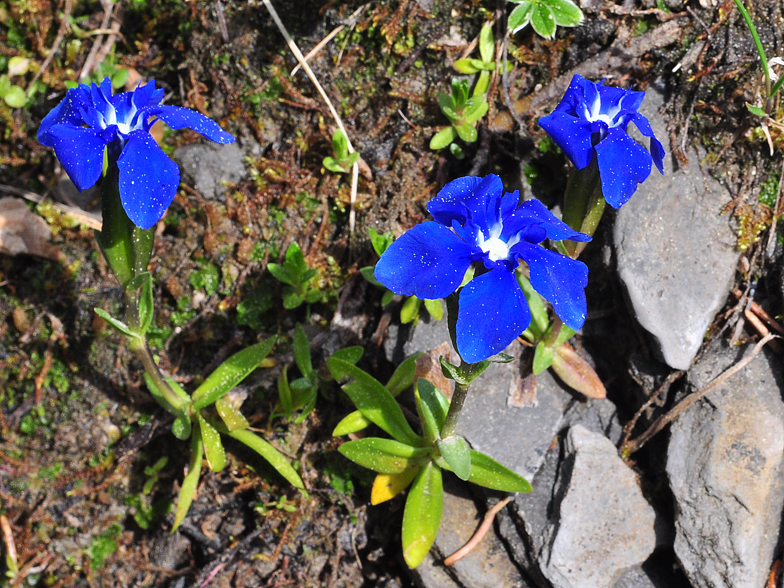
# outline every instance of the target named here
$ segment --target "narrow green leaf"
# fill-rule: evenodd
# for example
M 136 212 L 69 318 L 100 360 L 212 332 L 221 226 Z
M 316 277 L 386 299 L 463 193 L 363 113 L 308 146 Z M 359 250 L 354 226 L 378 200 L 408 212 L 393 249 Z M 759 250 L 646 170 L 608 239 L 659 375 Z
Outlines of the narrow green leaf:
M 554 14 L 550 7 L 542 1 L 535 2 L 535 5 L 531 17 L 531 25 L 538 34 L 546 39 L 550 40 L 554 37 L 556 30 L 556 23 Z
M 392 396 L 396 397 L 403 391 L 407 389 L 413 385 L 416 371 L 416 362 L 424 353 L 420 352 L 410 356 L 403 361 L 396 369 L 385 386 Z
M 476 74 L 479 70 L 475 67 L 473 63 L 476 60 L 468 59 L 459 59 L 453 64 L 455 69 L 460 73 L 465 74 Z
M 507 27 L 514 35 L 529 24 L 533 10 L 534 3 L 530 0 L 527 0 L 517 5 L 509 15 Z
M 441 320 L 443 317 L 443 307 L 442 303 L 440 299 L 424 299 L 424 304 L 427 310 L 431 317 L 435 320 Z
M 536 347 L 532 366 L 532 370 L 535 375 L 538 375 L 548 369 L 552 364 L 554 356 L 554 350 L 543 343 L 539 342 Z
M 529 329 L 535 338 L 539 341 L 549 326 L 549 319 L 546 306 L 542 297 L 534 289 L 529 280 L 520 271 L 516 271 L 516 276 L 521 289 L 523 292 L 531 312 L 532 318 Z
M 342 131 L 338 129 L 333 135 L 332 141 L 333 145 L 333 150 L 338 160 L 345 159 L 348 155 L 348 143 L 347 139 L 345 135 Z
M 293 411 L 293 405 L 292 396 L 287 374 L 288 366 L 284 366 L 278 379 L 277 383 L 280 407 L 284 415 L 288 417 L 292 415 Z
M 4 96 L 3 98 L 7 105 L 12 108 L 21 108 L 25 106 L 27 99 L 24 89 L 17 85 L 13 85 Z
M 306 403 L 305 403 L 301 412 L 294 421 L 295 424 L 299 424 L 303 422 L 307 416 L 314 410 L 318 397 L 317 390 L 318 389 L 314 388 Z
M 194 409 L 198 410 L 211 404 L 230 391 L 252 372 L 269 353 L 275 344 L 277 338 L 273 336 L 265 341 L 247 348 L 233 355 L 226 360 L 211 374 L 206 379 L 193 394 Z
M 192 425 L 191 418 L 185 412 L 177 415 L 172 424 L 172 432 L 176 438 L 183 440 L 187 440 L 190 436 L 192 432 Z
M 110 316 L 107 312 L 100 308 L 94 308 L 94 312 L 119 332 L 130 338 L 137 338 L 139 335 L 133 332 L 125 323 Z
M 175 519 L 171 532 L 173 534 L 177 529 L 184 519 L 193 501 L 196 491 L 201 471 L 203 455 L 203 446 L 200 434 L 194 434 L 191 439 L 191 457 L 189 465 L 189 470 L 183 481 L 178 497 Z
M 374 266 L 367 266 L 360 269 L 360 273 L 366 281 L 367 281 L 372 285 L 379 288 L 386 289 L 381 283 L 376 280 L 374 273 Z
M 388 290 L 387 290 L 382 297 L 381 304 L 382 308 L 387 306 L 387 305 L 391 303 L 394 297 L 394 293 Z
M 471 449 L 471 472 L 469 477 L 469 481 L 480 486 L 496 490 L 507 492 L 515 492 L 528 493 L 532 491 L 530 483 L 523 477 L 484 454 Z
M 463 113 L 463 120 L 467 123 L 472 123 L 482 118 L 488 110 L 488 104 L 485 100 L 484 96 L 480 95 L 476 95 L 469 100 Z
M 502 352 L 500 352 L 487 358 L 486 361 L 493 363 L 502 363 L 500 364 L 510 363 L 516 359 L 512 356 Z
M 181 416 L 182 411 L 172 406 L 158 388 L 155 383 L 149 375 L 145 372 L 144 377 L 148 389 L 158 404 L 175 416 Z M 178 383 L 171 378 L 163 375 L 172 390 L 185 402 L 190 403 L 190 398 Z
M 430 142 L 429 149 L 436 151 L 445 148 L 457 138 L 457 134 L 453 126 L 448 126 L 443 129 L 433 136 Z
M 471 450 L 464 438 L 454 434 L 453 436 L 437 440 L 436 444 L 442 457 L 447 463 L 455 474 L 462 480 L 468 480 L 471 472 Z
M 322 164 L 325 168 L 334 173 L 347 173 L 349 170 L 344 167 L 337 161 L 331 156 L 327 156 L 322 160 Z
M 429 460 L 431 452 L 430 448 L 415 447 L 390 439 L 372 437 L 346 442 L 338 448 L 340 453 L 352 461 L 362 466 L 382 474 L 398 474 L 410 468 L 418 466 Z
M 344 385 L 343 389 L 364 416 L 400 442 L 410 445 L 419 445 L 422 439 L 412 430 L 395 399 L 383 385 L 364 371 L 349 363 L 333 356 L 327 361 L 327 365 L 334 378 L 339 381 L 351 378 L 351 382 Z
M 241 429 L 227 432 L 226 434 L 244 444 L 256 452 L 263 458 L 282 476 L 294 486 L 298 488 L 304 488 L 304 484 L 296 471 L 291 465 L 284 455 L 277 450 L 269 443 L 253 433 L 245 429 Z
M 423 378 L 419 378 L 417 382 L 417 390 L 423 402 L 434 417 L 438 432 L 443 428 L 449 408 L 449 401 L 437 387 L 429 381 Z
M 276 263 L 271 262 L 267 264 L 267 268 L 274 277 L 281 282 L 292 286 L 296 286 L 285 268 L 281 265 Z
M 452 96 L 457 109 L 464 107 L 469 97 L 470 86 L 468 81 L 456 78 L 452 78 Z
M 154 313 L 154 306 L 152 288 L 152 277 L 150 273 L 145 271 L 132 279 L 126 288 L 126 291 L 135 292 L 141 289 L 141 293 L 138 299 L 138 310 L 139 334 L 144 335 L 147 331 L 152 321 Z
M 354 365 L 360 360 L 364 353 L 364 348 L 361 346 L 352 346 L 338 350 L 331 355 L 332 358 L 343 360 L 348 363 Z
M 550 8 L 554 16 L 556 24 L 560 26 L 571 27 L 579 25 L 583 19 L 583 14 L 580 8 L 572 2 L 568 0 L 543 0 Z
M 404 559 L 410 568 L 415 568 L 421 563 L 429 551 L 437 535 L 441 520 L 443 509 L 443 486 L 441 469 L 430 461 L 420 471 L 409 492 L 404 512 L 402 528 L 402 542 Z
M 336 437 L 355 433 L 366 428 L 372 423 L 367 419 L 358 410 L 350 413 L 340 421 L 333 431 L 332 435 Z
M 441 427 L 439 420 L 441 409 L 440 405 L 434 401 L 430 388 L 432 385 L 426 379 L 419 378 L 415 392 L 415 399 L 417 411 L 422 425 L 425 445 L 430 446 L 439 439 L 439 434 Z M 429 402 L 426 402 L 423 398 L 424 395 Z
M 402 324 L 407 324 L 412 323 L 418 319 L 419 313 L 419 309 L 421 305 L 421 300 L 415 296 L 411 295 L 404 303 L 401 308 L 400 315 L 400 320 Z
M 488 23 L 485 23 L 480 32 L 478 44 L 482 62 L 492 62 L 494 59 L 495 48 L 492 25 Z
M 220 438 L 218 431 L 197 412 L 197 417 L 203 445 L 206 458 L 211 469 L 217 472 L 222 470 L 226 464 L 226 460 L 225 451 Z
M 762 108 L 746 103 L 747 110 L 754 115 L 759 117 L 768 118 L 768 113 Z M 781 77 L 784 79 L 784 76 Z
M 301 324 L 297 323 L 295 327 L 295 333 L 293 339 L 293 350 L 296 364 L 303 376 L 308 376 L 313 372 L 309 344 L 307 337 Z
M 230 431 L 249 428 L 250 424 L 241 412 L 234 405 L 227 395 L 215 401 L 215 406 L 218 413 L 226 427 Z
M 295 287 L 285 286 L 283 292 L 283 305 L 285 309 L 290 310 L 294 309 L 300 306 L 305 302 L 305 298 Z
M 476 128 L 467 123 L 454 127 L 458 135 L 464 142 L 468 143 L 472 143 L 477 140 L 478 134 Z

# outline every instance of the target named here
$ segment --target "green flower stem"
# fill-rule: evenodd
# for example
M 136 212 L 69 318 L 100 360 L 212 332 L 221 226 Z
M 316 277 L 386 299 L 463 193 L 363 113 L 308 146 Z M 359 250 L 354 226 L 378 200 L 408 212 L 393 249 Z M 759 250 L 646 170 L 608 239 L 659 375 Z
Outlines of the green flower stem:
M 770 104 L 773 93 L 771 92 L 769 67 L 764 48 L 762 44 L 752 19 L 745 7 L 740 0 L 734 0 L 737 7 L 743 17 L 755 43 L 756 49 L 760 58 L 765 80 L 765 111 L 770 114 Z
M 160 392 L 171 406 L 179 410 L 185 409 L 186 401 L 175 393 L 171 388 L 155 362 L 147 345 L 145 337 L 137 337 L 130 340 L 130 346 L 138 358 L 142 363 L 146 373 L 149 375 Z
M 456 434 L 457 427 L 459 416 L 465 402 L 470 385 L 470 383 L 463 384 L 455 381 L 455 389 L 452 396 L 445 421 L 440 433 L 441 439 L 446 439 Z M 462 370 L 466 380 L 470 382 L 470 377 L 476 365 L 463 363 L 460 367 Z
M 605 202 L 601 189 L 601 184 L 597 162 L 595 157 L 589 165 L 581 170 L 574 169 L 570 175 L 568 180 L 564 198 L 564 204 L 563 221 L 572 229 L 583 232 L 592 237 L 604 212 Z M 573 258 L 577 258 L 587 244 L 567 240 L 563 242 L 566 252 Z

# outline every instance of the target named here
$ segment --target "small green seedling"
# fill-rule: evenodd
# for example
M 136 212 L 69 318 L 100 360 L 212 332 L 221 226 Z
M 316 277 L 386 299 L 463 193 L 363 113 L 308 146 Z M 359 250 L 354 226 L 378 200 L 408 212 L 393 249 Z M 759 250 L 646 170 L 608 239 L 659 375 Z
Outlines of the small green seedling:
M 355 151 L 349 154 L 347 137 L 341 130 L 336 130 L 332 138 L 334 158 L 329 156 L 324 158 L 322 163 L 325 168 L 335 173 L 348 173 L 359 158 L 359 153 Z
M 488 105 L 483 94 L 475 95 L 469 98 L 470 88 L 468 81 L 455 78 L 452 82 L 452 94 L 441 93 L 438 98 L 440 108 L 451 124 L 434 135 L 430 143 L 430 149 L 437 150 L 449 147 L 452 154 L 459 159 L 465 157 L 462 148 L 455 142 L 458 137 L 466 143 L 476 142 L 478 136 L 475 124 L 488 112 Z
M 287 309 L 295 309 L 304 303 L 310 305 L 321 301 L 324 296 L 322 292 L 310 285 L 311 281 L 318 275 L 318 270 L 309 268 L 299 245 L 294 241 L 287 249 L 284 259 L 283 264 L 269 263 L 267 267 L 272 275 L 285 285 L 283 289 L 283 306 Z
M 544 38 L 550 40 L 554 38 L 558 26 L 571 27 L 579 25 L 584 17 L 580 8 L 569 0 L 510 0 L 517 4 L 509 16 L 507 29 L 514 34 L 521 30 L 530 23 L 534 31 Z
M 492 29 L 492 25 L 486 23 L 481 29 L 478 44 L 480 55 L 479 59 L 471 58 L 459 59 L 454 64 L 455 69 L 462 74 L 474 74 L 479 73 L 479 77 L 474 87 L 473 96 L 486 94 L 489 84 L 491 72 L 495 71 L 500 65 L 495 62 L 495 44 Z

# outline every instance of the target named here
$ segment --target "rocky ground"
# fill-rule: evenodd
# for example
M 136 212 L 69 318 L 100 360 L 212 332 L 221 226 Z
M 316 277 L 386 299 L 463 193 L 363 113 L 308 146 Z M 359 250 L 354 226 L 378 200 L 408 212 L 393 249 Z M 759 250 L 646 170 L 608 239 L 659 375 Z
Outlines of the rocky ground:
M 1 206 L 0 241 L 0 493 L 3 534 L 8 586 L 368 586 L 600 588 L 774 588 L 784 496 L 784 387 L 780 346 L 754 346 L 782 310 L 782 249 L 778 221 L 781 135 L 770 125 L 771 146 L 744 102 L 758 103 L 762 80 L 752 41 L 732 2 L 582 2 L 587 21 L 547 41 L 526 30 L 509 39 L 510 73 L 491 84 L 491 107 L 463 161 L 428 149 L 429 139 L 447 122 L 437 107 L 437 93 L 448 91 L 453 65 L 503 2 L 410 0 L 371 3 L 273 2 L 305 53 L 339 26 L 344 28 L 310 60 L 366 164 L 359 179 L 356 231 L 349 231 L 350 177 L 323 170 L 334 128 L 327 109 L 294 60 L 261 2 L 132 0 L 121 2 L 32 0 L 0 4 L 0 66 L 16 55 L 29 58 L 35 66 L 11 80 L 24 86 L 44 85 L 22 108 L 0 103 L 0 192 L 8 198 L 47 196 L 30 220 L 15 202 Z M 398 324 L 400 300 L 382 310 L 380 293 L 357 274 L 376 259 L 366 235 L 368 226 L 397 235 L 426 217 L 424 206 L 443 184 L 459 175 L 498 173 L 507 185 L 558 209 L 568 162 L 550 149 L 535 121 L 555 104 L 574 73 L 648 91 L 642 108 L 668 152 L 664 177 L 655 172 L 624 208 L 609 212 L 583 257 L 591 271 L 588 322 L 571 343 L 595 368 L 608 389 L 608 399 L 587 401 L 546 372 L 531 381 L 531 350 L 514 343 L 515 363 L 493 366 L 474 384 L 459 427 L 470 443 L 530 479 L 535 489 L 499 511 L 492 531 L 469 556 L 447 568 L 442 561 L 474 534 L 485 511 L 503 497 L 448 481 L 444 521 L 431 556 L 412 573 L 400 557 L 401 498 L 370 508 L 368 474 L 340 457 L 330 431 L 351 408 L 336 390 L 319 399 L 315 412 L 301 425 L 272 416 L 281 366 L 292 361 L 290 341 L 296 322 L 305 323 L 317 366 L 338 347 L 360 343 L 365 349 L 364 368 L 383 380 L 404 357 L 448 342 L 445 322 L 422 318 L 415 326 Z M 162 141 L 184 172 L 177 200 L 158 229 L 154 259 L 156 319 L 152 340 L 159 362 L 186 386 L 228 355 L 263 336 L 279 334 L 274 367 L 258 371 L 243 389 L 247 418 L 298 465 L 308 493 L 295 492 L 261 462 L 237 446 L 229 446 L 230 467 L 204 476 L 189 516 L 173 536 L 171 507 L 187 461 L 187 445 L 172 437 L 165 414 L 151 402 L 127 344 L 91 312 L 96 306 L 119 315 L 123 296 L 100 257 L 92 233 L 95 193 L 76 194 L 50 152 L 34 141 L 38 123 L 80 72 L 112 75 L 123 69 L 164 86 L 168 102 L 208 113 L 239 138 L 234 146 L 215 148 L 189 132 L 165 133 Z M 280 286 L 265 269 L 295 240 L 318 275 L 320 302 L 285 311 Z M 781 4 L 767 0 L 750 7 L 769 56 L 781 54 Z M 647 429 L 665 414 L 677 415 L 645 443 Z

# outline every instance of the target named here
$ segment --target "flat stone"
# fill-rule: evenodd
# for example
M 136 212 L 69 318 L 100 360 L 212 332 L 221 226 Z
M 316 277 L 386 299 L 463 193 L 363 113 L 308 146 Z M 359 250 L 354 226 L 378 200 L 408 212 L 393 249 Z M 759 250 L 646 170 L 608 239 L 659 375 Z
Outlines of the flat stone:
M 779 359 L 763 351 L 747 366 L 690 407 L 673 423 L 668 450 L 667 471 L 676 504 L 676 528 L 675 551 L 694 588 L 757 588 L 764 585 L 779 541 L 782 509 L 784 502 L 784 404 L 781 398 L 781 384 L 784 380 Z M 715 345 L 689 372 L 689 381 L 696 390 L 703 387 L 751 349 L 740 351 Z
M 687 369 L 697 354 L 706 331 L 716 313 L 725 302 L 732 282 L 739 254 L 735 247 L 735 235 L 728 216 L 719 213 L 731 198 L 717 181 L 701 171 L 699 153 L 690 151 L 688 165 L 675 169 L 676 159 L 669 152 L 664 162 L 665 176 L 654 169 L 629 202 L 618 211 L 614 228 L 614 242 L 619 276 L 624 284 L 637 320 L 653 337 L 665 362 L 675 369 Z M 647 116 L 658 138 L 666 145 L 668 135 L 663 117 L 657 113 L 665 98 L 653 88 L 649 88 L 640 111 Z
M 176 150 L 173 157 L 175 161 L 179 164 L 184 182 L 190 185 L 206 199 L 221 200 L 227 191 L 224 182 L 235 183 L 243 179 L 246 174 L 243 158 L 243 153 L 236 142 L 225 145 L 220 145 L 209 142 L 188 144 Z
M 620 458 L 613 443 L 603 436 L 578 425 L 570 428 L 566 441 L 566 456 L 561 468 L 557 485 L 553 519 L 544 532 L 543 548 L 538 557 L 543 575 L 557 588 L 611 588 L 626 570 L 645 561 L 655 548 L 656 538 L 654 529 L 655 513 L 643 496 L 634 473 Z

